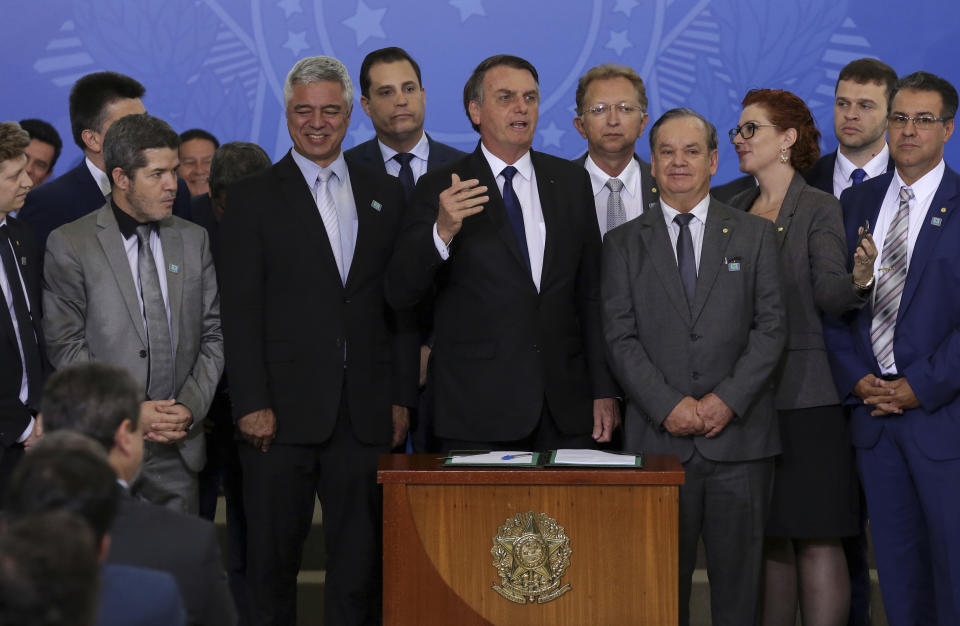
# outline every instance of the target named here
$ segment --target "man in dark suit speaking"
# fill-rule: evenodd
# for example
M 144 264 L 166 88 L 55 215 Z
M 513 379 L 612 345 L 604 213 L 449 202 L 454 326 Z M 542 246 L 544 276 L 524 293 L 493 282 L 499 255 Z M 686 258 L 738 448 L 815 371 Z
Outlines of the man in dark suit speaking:
M 606 441 L 619 422 L 615 386 L 606 366 L 599 320 L 599 255 L 601 243 L 588 176 L 581 166 L 530 150 L 538 117 L 539 92 L 537 72 L 528 61 L 502 54 L 481 61 L 464 87 L 464 107 L 481 140 L 473 154 L 426 175 L 415 190 L 411 215 L 390 268 L 386 295 L 395 306 L 408 307 L 435 290 L 433 367 L 431 384 L 435 409 L 435 430 L 444 448 L 497 448 L 542 449 L 592 446 L 593 440 Z
M 309 530 L 316 496 L 322 502 L 327 558 L 324 610 L 326 624 L 378 624 L 379 588 L 377 457 L 405 438 L 411 408 L 417 399 L 417 332 L 412 314 L 393 315 L 384 298 L 383 276 L 402 223 L 404 203 L 402 188 L 394 177 L 357 166 L 341 155 L 341 145 L 350 121 L 354 90 L 345 66 L 331 57 L 308 57 L 298 62 L 288 74 L 284 89 L 287 124 L 295 148 L 271 168 L 227 189 L 227 206 L 221 226 L 221 277 L 224 328 L 234 417 L 246 443 L 240 444 L 248 538 L 247 575 L 250 624 L 295 624 L 297 578 L 302 546 Z
M 781 451 L 770 378 L 785 343 L 785 316 L 780 294 L 775 236 L 772 223 L 711 200 L 708 181 L 717 168 L 717 136 L 713 125 L 688 108 L 665 112 L 650 132 L 652 170 L 661 190 L 659 204 L 606 236 L 603 262 L 603 326 L 613 369 L 627 396 L 625 447 L 630 450 L 677 455 L 683 463 L 687 480 L 680 490 L 679 553 L 680 625 L 689 624 L 689 599 L 699 536 L 705 541 L 713 624 L 753 624 L 760 580 L 763 539 L 773 475 L 773 457 Z

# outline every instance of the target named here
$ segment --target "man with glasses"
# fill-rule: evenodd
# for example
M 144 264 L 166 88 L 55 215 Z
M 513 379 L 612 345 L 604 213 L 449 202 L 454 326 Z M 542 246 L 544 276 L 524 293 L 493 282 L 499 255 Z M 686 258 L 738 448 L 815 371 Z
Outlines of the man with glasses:
M 839 320 L 828 320 L 825 334 L 839 393 L 852 408 L 851 431 L 865 490 L 884 606 L 890 624 L 960 624 L 960 535 L 956 532 L 960 522 L 960 381 L 960 297 L 956 288 L 960 263 L 960 221 L 953 215 L 960 210 L 960 176 L 944 164 L 944 145 L 953 133 L 958 97 L 956 89 L 943 78 L 918 71 L 897 81 L 888 116 L 889 144 L 895 170 L 846 190 L 841 196 L 851 260 L 859 226 L 869 219 L 880 253 L 875 263 L 875 283 L 870 305 Z
M 644 209 L 657 201 L 659 195 L 648 163 L 635 154 L 635 143 L 642 134 L 649 119 L 646 109 L 648 103 L 643 82 L 639 75 L 631 68 L 610 63 L 590 68 L 579 80 L 576 95 L 577 115 L 572 122 L 580 134 L 588 143 L 588 152 L 574 162 L 585 167 L 590 177 L 600 230 L 603 235 L 613 228 L 642 214 Z

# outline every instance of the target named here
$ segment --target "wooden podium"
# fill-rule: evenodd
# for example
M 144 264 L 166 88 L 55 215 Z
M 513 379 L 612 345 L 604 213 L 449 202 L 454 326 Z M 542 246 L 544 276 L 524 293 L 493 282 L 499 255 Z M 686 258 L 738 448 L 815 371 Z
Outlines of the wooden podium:
M 382 455 L 378 466 L 378 482 L 383 485 L 383 530 L 384 624 L 388 626 L 436 624 L 477 625 L 495 624 L 570 625 L 677 624 L 678 612 L 678 489 L 685 479 L 681 463 L 670 455 L 648 455 L 643 468 L 505 467 L 444 467 L 439 454 L 427 455 Z M 492 587 L 503 584 L 491 551 L 500 530 L 511 517 L 529 512 L 542 513 L 556 521 L 569 541 L 569 564 L 561 578 L 570 590 L 549 602 L 521 604 L 507 599 Z

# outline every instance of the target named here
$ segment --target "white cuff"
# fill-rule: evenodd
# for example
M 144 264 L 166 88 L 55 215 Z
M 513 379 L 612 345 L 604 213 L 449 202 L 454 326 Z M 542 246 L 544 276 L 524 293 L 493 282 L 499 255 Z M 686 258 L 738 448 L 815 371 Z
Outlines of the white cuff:
M 36 422 L 35 418 L 31 417 L 30 421 L 27 427 L 23 432 L 21 436 L 17 439 L 17 443 L 21 443 L 28 439 L 32 433 L 35 426 Z
M 442 260 L 447 261 L 450 255 L 449 247 L 440 237 L 438 233 L 438 226 L 435 221 L 432 232 L 435 246 Z

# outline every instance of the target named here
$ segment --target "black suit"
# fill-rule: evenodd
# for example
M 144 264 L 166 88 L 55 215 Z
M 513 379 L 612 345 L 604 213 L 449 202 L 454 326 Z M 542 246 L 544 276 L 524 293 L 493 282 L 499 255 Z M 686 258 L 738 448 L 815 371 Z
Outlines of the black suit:
M 236 624 L 236 615 L 220 560 L 220 554 L 213 524 L 205 520 L 133 498 L 125 489 L 117 514 L 110 531 L 111 539 L 107 562 L 159 570 L 171 573 L 177 581 L 191 624 L 232 626 Z
M 829 194 L 834 195 L 833 177 L 837 158 L 837 152 L 836 150 L 821 157 L 803 176 L 808 184 Z M 894 167 L 894 162 L 890 157 L 886 171 L 888 172 L 892 171 Z
M 40 410 L 39 399 L 45 376 L 51 369 L 47 359 L 41 323 L 41 256 L 32 228 L 17 219 L 7 216 L 6 224 L 16 260 L 26 288 L 26 296 L 31 314 L 29 320 L 18 320 L 18 326 L 22 332 L 32 327 L 39 344 L 42 372 L 41 380 L 28 380 L 30 391 L 36 390 L 36 406 L 26 406 L 19 398 L 23 373 L 20 353 L 11 318 L 11 312 L 4 301 L 0 301 L 0 501 L 7 476 L 23 452 L 23 447 L 17 441 L 29 424 L 32 414 Z M 19 279 L 15 276 L 8 276 L 8 282 Z M 0 263 L 0 272 L 5 270 Z
M 593 398 L 615 397 L 616 389 L 606 365 L 600 324 L 599 289 L 600 237 L 592 193 L 586 171 L 568 161 L 537 152 L 531 153 L 546 230 L 541 289 L 538 294 L 504 207 L 495 178 L 479 146 L 471 155 L 422 177 L 414 194 L 414 207 L 388 274 L 387 297 L 395 307 L 411 306 L 435 287 L 434 341 L 432 378 L 437 436 L 445 439 L 484 442 L 518 441 L 531 435 L 540 425 L 541 415 L 551 414 L 557 428 L 563 435 L 582 435 L 591 432 Z M 449 186 L 452 172 L 487 186 L 490 199 L 481 213 L 467 218 L 451 243 L 449 260 L 442 261 L 431 234 L 438 215 L 438 194 Z
M 382 153 L 377 139 L 374 138 L 355 146 L 344 153 L 345 157 L 359 165 L 377 171 L 386 171 Z M 445 144 L 435 141 L 427 134 L 427 138 L 429 147 L 427 165 L 428 172 L 448 163 L 463 157 L 466 153 Z
M 77 166 L 51 181 L 32 190 L 27 196 L 26 201 L 17 216 L 33 227 L 42 250 L 50 233 L 58 227 L 75 220 L 103 206 L 105 201 L 102 193 L 86 164 L 84 159 Z M 178 189 L 173 208 L 173 214 L 188 220 L 190 213 L 190 195 L 185 181 L 178 179 Z
M 302 545 L 309 529 L 316 494 L 321 500 L 328 557 L 324 623 L 360 623 L 377 619 L 378 585 L 376 458 L 389 450 L 392 433 L 391 405 L 416 405 L 418 339 L 412 314 L 392 315 L 383 297 L 383 275 L 403 218 L 403 189 L 395 178 L 347 163 L 358 220 L 356 247 L 345 286 L 342 282 L 316 202 L 290 153 L 271 168 L 228 189 L 227 209 L 221 227 L 221 265 L 222 313 L 234 415 L 236 419 L 261 409 L 272 408 L 277 420 L 276 438 L 266 454 L 245 443 L 240 444 L 248 530 L 248 589 L 252 624 L 286 624 L 295 621 L 296 579 Z

